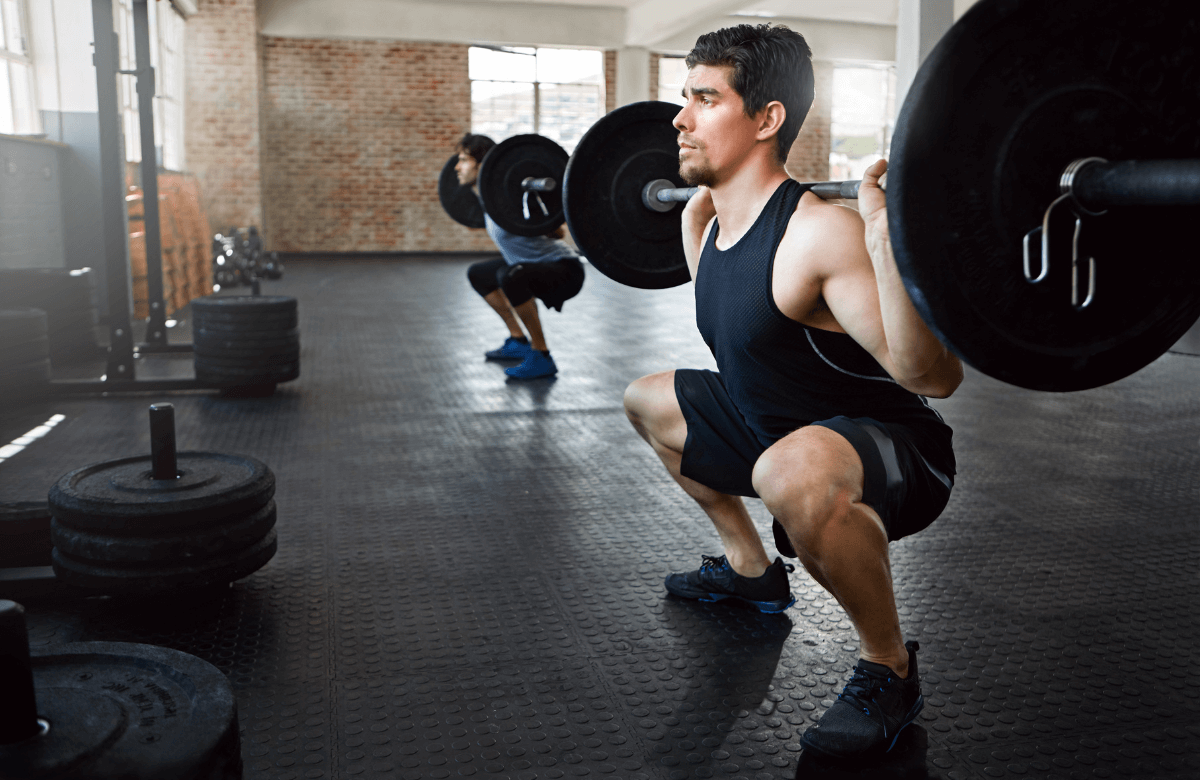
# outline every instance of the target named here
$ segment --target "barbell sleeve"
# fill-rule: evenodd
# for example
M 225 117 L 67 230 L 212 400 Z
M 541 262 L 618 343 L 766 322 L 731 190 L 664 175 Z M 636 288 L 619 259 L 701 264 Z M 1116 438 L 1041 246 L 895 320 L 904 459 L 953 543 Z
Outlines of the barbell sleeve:
M 525 191 L 540 192 L 547 192 L 555 190 L 557 186 L 556 180 L 551 177 L 538 178 L 532 177 L 527 177 L 522 180 L 521 185 Z
M 1063 194 L 1070 193 L 1076 204 L 1086 212 L 1095 215 L 1115 206 L 1165 206 L 1200 205 L 1200 159 L 1125 161 L 1111 162 L 1097 158 L 1088 158 L 1071 164 L 1060 181 Z
M 672 182 L 665 179 L 657 179 L 645 184 L 642 195 L 643 204 L 654 211 L 669 211 L 675 202 L 686 202 L 698 191 L 697 187 L 678 188 L 671 186 Z M 807 185 L 810 191 L 823 199 L 858 199 L 861 180 L 818 182 Z M 886 191 L 886 173 L 879 183 Z

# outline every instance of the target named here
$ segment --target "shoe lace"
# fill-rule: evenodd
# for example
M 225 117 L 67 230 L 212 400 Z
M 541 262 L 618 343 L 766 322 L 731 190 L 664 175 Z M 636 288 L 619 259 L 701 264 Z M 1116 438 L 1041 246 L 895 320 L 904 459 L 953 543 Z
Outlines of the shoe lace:
M 860 708 L 866 715 L 871 715 L 871 705 L 876 703 L 875 692 L 884 692 L 883 684 L 889 683 L 894 680 L 890 675 L 886 678 L 856 667 L 851 678 L 838 698 Z
M 699 570 L 711 569 L 718 570 L 728 567 L 728 563 L 724 556 L 711 556 L 702 554 L 702 563 Z

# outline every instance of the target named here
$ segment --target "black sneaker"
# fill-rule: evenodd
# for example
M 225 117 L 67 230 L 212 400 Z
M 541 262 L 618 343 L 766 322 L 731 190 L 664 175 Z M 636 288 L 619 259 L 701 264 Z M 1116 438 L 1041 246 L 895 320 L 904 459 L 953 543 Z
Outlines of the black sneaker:
M 909 676 L 901 680 L 890 667 L 860 659 L 849 682 L 832 706 L 816 724 L 807 729 L 800 739 L 805 749 L 832 758 L 853 758 L 878 751 L 887 752 L 894 746 L 901 731 L 914 720 L 923 707 L 916 655 L 920 644 L 911 640 L 905 646 L 909 654 Z
M 665 586 L 669 593 L 680 597 L 712 602 L 731 598 L 751 605 L 765 613 L 781 613 L 795 603 L 786 574 L 795 570 L 793 565 L 783 563 L 779 557 L 770 565 L 762 576 L 755 578 L 744 577 L 736 573 L 729 564 L 725 556 L 715 557 L 704 555 L 699 570 L 683 573 L 672 573 L 665 578 Z

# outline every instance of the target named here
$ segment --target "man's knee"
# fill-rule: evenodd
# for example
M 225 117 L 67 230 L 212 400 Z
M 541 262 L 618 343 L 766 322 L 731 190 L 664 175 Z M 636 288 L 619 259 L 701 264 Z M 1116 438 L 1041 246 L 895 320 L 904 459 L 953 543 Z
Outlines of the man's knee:
M 861 486 L 856 486 L 852 473 L 848 473 L 835 453 L 830 453 L 818 437 L 792 434 L 791 441 L 786 440 L 770 448 L 756 461 L 752 474 L 753 487 L 771 513 L 785 529 L 794 546 L 815 552 L 829 528 L 847 516 L 853 503 L 861 497 Z
M 624 409 L 629 420 L 643 436 L 653 436 L 660 441 L 664 439 L 669 428 L 682 422 L 682 415 L 678 410 L 674 395 L 673 371 L 641 377 L 628 385 L 623 396 Z

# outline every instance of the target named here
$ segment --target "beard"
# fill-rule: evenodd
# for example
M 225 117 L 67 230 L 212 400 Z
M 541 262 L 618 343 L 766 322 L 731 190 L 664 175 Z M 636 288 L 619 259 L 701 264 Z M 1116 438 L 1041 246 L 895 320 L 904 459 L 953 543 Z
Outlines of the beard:
M 691 161 L 680 164 L 679 175 L 688 186 L 704 186 L 711 187 L 715 185 L 715 170 L 706 162 Z

